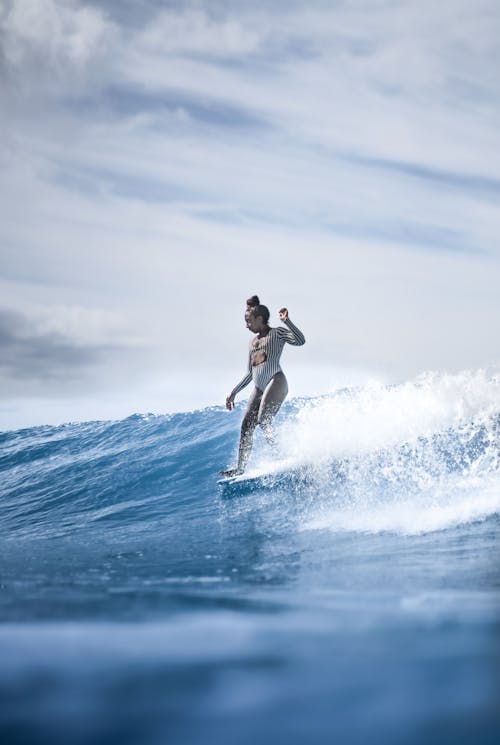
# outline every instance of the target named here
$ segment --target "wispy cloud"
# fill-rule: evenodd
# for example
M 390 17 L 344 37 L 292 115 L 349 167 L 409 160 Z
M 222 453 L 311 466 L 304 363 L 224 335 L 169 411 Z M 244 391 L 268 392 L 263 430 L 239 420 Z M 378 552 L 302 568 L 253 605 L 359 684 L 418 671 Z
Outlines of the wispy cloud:
M 397 173 L 427 182 L 431 186 L 437 185 L 464 192 L 493 198 L 497 198 L 500 191 L 500 178 L 443 170 L 409 162 L 349 155 L 341 156 L 352 162 L 367 168 L 377 170 Z

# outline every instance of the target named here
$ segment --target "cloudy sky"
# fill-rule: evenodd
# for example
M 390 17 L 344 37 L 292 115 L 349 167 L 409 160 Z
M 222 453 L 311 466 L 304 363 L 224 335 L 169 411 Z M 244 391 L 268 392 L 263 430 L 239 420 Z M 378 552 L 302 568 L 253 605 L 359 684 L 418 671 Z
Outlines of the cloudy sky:
M 244 298 L 257 292 L 274 313 L 284 304 L 308 340 L 306 347 L 286 350 L 284 362 L 292 395 L 314 393 L 375 378 L 396 383 L 428 370 L 496 369 L 500 360 L 500 89 L 500 6 L 497 0 L 261 0 L 246 3 L 224 0 L 0 0 L 0 429 L 39 423 L 125 416 L 136 411 L 173 411 L 222 402 L 244 371 L 248 336 L 243 324 Z

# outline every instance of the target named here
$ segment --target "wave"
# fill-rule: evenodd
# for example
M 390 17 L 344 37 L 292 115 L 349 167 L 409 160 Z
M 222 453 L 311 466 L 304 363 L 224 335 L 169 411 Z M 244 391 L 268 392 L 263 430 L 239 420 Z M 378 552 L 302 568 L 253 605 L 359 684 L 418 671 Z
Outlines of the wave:
M 309 399 L 294 399 L 284 406 L 278 420 L 278 440 L 282 456 L 290 467 L 307 469 L 308 479 L 291 490 L 279 488 L 253 493 L 230 505 L 221 505 L 216 485 L 217 471 L 230 461 L 236 447 L 240 418 L 218 407 L 172 415 L 135 415 L 118 422 L 91 422 L 32 428 L 0 434 L 2 532 L 7 540 L 66 537 L 97 541 L 105 533 L 129 542 L 162 539 L 168 526 L 195 520 L 200 531 L 206 518 L 221 519 L 221 515 L 253 510 L 264 520 L 287 519 L 299 530 L 394 532 L 411 534 L 444 529 L 487 518 L 500 512 L 499 441 L 500 379 L 479 370 L 453 375 L 433 373 L 399 385 L 387 386 L 375 383 L 359 388 L 344 389 Z M 262 438 L 257 436 L 252 468 L 263 473 L 273 465 Z
M 317 496 L 303 527 L 379 532 L 390 531 L 412 534 L 438 530 L 486 518 L 500 511 L 499 444 L 500 380 L 480 370 L 453 375 L 430 373 L 398 386 L 386 386 L 376 383 L 354 390 L 350 389 L 301 404 L 283 431 L 282 447 L 291 455 L 291 461 L 310 465 L 317 478 L 314 487 Z M 336 479 L 331 478 L 331 462 L 337 462 Z

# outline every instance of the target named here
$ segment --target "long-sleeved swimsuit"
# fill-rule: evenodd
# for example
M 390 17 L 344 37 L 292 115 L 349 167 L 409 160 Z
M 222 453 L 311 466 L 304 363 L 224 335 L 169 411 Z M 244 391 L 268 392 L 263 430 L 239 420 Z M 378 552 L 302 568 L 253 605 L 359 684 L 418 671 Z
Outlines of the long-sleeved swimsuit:
M 248 372 L 244 377 L 235 387 L 231 393 L 233 397 L 250 383 L 252 379 L 257 389 L 263 392 L 268 384 L 277 373 L 281 372 L 280 359 L 285 343 L 301 347 L 305 342 L 305 337 L 289 318 L 284 322 L 288 328 L 282 327 L 271 328 L 266 336 L 261 338 L 257 335 L 250 343 L 249 350 Z M 254 365 L 255 361 L 264 358 L 260 363 Z

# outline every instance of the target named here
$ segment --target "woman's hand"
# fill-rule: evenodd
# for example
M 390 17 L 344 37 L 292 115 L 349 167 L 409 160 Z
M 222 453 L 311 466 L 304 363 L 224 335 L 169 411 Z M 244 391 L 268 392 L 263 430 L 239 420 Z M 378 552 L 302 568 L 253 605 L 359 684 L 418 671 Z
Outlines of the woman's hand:
M 284 321 L 288 320 L 288 310 L 285 308 L 281 308 L 279 311 L 279 316 L 280 320 L 284 322 Z
M 226 399 L 226 409 L 230 411 L 234 408 L 234 397 L 233 395 L 229 395 Z

